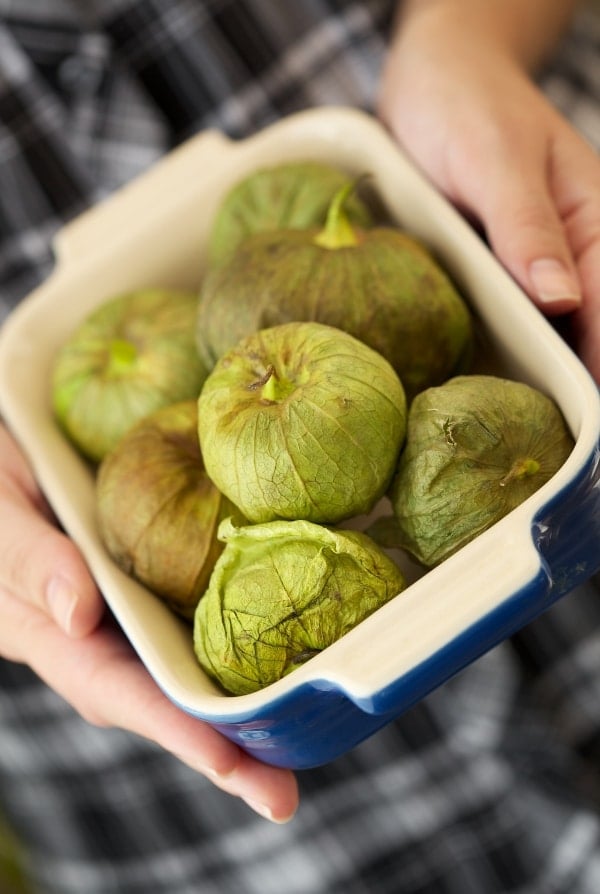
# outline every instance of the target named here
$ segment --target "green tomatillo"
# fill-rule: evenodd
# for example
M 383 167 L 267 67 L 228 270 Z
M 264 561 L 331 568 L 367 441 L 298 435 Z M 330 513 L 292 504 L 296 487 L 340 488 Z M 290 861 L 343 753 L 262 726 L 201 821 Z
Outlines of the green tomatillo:
M 252 523 L 281 519 L 304 519 L 329 524 L 370 510 L 389 485 L 405 433 L 406 403 L 403 387 L 392 367 L 382 356 L 348 334 L 317 322 L 285 324 L 250 335 L 222 357 L 204 384 L 199 400 L 199 433 L 206 469 L 217 486 Z
M 131 426 L 152 411 L 173 402 L 197 397 L 208 370 L 198 356 L 194 333 L 198 296 L 188 291 L 159 288 L 135 290 L 109 299 L 85 319 L 59 351 L 55 360 L 52 379 L 52 405 L 57 420 L 74 445 L 89 459 L 98 462 L 112 449 Z
M 404 548 L 426 567 L 438 564 L 515 508 L 551 478 L 566 460 L 574 443 L 561 412 L 552 399 L 527 384 L 493 376 L 470 375 L 453 378 L 443 385 L 423 392 L 413 402 L 409 413 L 407 435 L 391 494 L 395 518 L 382 542 Z
M 212 225 L 209 240 L 209 263 L 214 266 L 228 259 L 242 240 L 253 233 L 283 229 L 303 229 L 322 226 L 325 221 L 329 205 L 336 192 L 351 180 L 348 174 L 335 166 L 318 161 L 302 160 L 277 164 L 254 171 L 233 186 L 220 205 Z M 368 205 L 356 195 L 349 197 L 347 209 L 349 217 L 363 227 L 371 226 L 372 218 Z
M 208 589 L 198 604 L 194 625 L 194 647 L 200 666 L 230 694 L 241 695 L 255 691 L 280 679 L 329 646 L 404 589 L 406 581 L 395 563 L 366 535 L 355 531 L 333 530 L 304 521 L 275 522 L 238 528 L 228 519 L 219 528 L 219 536 L 225 543 L 225 548 L 214 569 Z
M 253 332 L 292 321 L 314 321 L 345 330 L 383 355 L 398 372 L 408 396 L 467 369 L 472 349 L 472 324 L 469 310 L 450 279 L 423 244 L 394 226 L 361 227 L 353 222 L 345 211 L 354 183 L 348 183 L 338 191 L 330 204 L 325 225 L 319 229 L 266 231 L 250 235 L 240 243 L 226 262 L 208 272 L 201 283 L 197 333 L 199 352 L 209 367 L 241 338 Z

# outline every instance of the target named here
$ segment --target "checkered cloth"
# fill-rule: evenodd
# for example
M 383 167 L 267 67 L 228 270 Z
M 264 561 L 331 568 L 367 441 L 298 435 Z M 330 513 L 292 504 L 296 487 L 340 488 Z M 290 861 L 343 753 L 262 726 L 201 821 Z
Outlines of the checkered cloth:
M 509 641 L 495 649 L 372 738 L 325 767 L 300 773 L 302 800 L 296 819 L 284 826 L 271 825 L 154 746 L 123 731 L 92 728 L 24 667 L 0 661 L 0 807 L 28 850 L 27 867 L 34 891 L 43 894 L 310 894 L 598 894 L 600 890 L 600 599 L 593 583 L 573 593 Z M 336 102 L 371 109 L 394 3 L 379 0 L 121 0 L 0 0 L 0 306 L 3 315 L 52 269 L 51 238 L 58 228 L 81 210 L 129 180 L 187 135 L 210 125 L 240 137 L 303 107 Z M 600 147 L 600 27 L 584 15 L 576 24 L 544 81 L 552 100 Z

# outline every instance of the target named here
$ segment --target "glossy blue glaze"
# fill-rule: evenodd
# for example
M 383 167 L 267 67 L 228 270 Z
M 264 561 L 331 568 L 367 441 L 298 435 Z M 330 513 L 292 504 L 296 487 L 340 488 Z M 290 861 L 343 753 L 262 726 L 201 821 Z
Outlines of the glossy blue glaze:
M 533 579 L 428 659 L 368 698 L 355 700 L 326 681 L 301 685 L 285 696 L 266 704 L 262 711 L 251 716 L 237 715 L 208 722 L 263 762 L 294 769 L 303 769 L 329 762 L 349 750 L 406 710 L 463 668 L 535 618 L 558 599 L 585 581 L 600 569 L 600 449 L 598 445 L 570 486 L 557 494 L 532 521 L 532 537 L 540 556 L 540 567 Z

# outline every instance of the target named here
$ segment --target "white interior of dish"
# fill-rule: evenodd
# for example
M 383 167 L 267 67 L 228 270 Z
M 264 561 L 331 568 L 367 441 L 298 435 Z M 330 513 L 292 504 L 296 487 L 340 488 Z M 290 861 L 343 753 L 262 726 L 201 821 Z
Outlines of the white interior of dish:
M 532 515 L 555 493 L 568 486 L 591 453 L 600 431 L 598 391 L 581 364 L 506 274 L 470 227 L 417 173 L 378 124 L 360 112 L 343 109 L 319 109 L 291 117 L 245 141 L 231 142 L 215 131 L 198 136 L 168 156 L 150 172 L 67 227 L 56 241 L 57 265 L 53 276 L 14 312 L 0 334 L 0 388 L 2 413 L 25 448 L 61 523 L 81 547 L 115 615 L 155 679 L 171 698 L 188 710 L 215 717 L 249 711 L 307 680 L 339 685 L 356 698 L 367 698 L 418 664 L 510 596 L 534 576 L 540 564 L 529 535 Z M 51 415 L 49 399 L 50 372 L 56 350 L 91 309 L 112 295 L 142 286 L 198 287 L 204 263 L 204 246 L 214 212 L 228 187 L 255 169 L 288 160 L 312 158 L 330 162 L 357 174 L 368 172 L 392 219 L 425 242 L 449 271 L 485 325 L 490 369 L 531 383 L 550 394 L 560 406 L 577 441 L 573 453 L 555 477 L 524 504 L 439 567 L 424 574 L 406 561 L 402 562 L 412 585 L 342 639 L 283 680 L 257 694 L 233 698 L 222 695 L 205 676 L 194 659 L 190 631 L 158 599 L 125 575 L 108 558 L 97 536 L 93 476 L 58 430 Z

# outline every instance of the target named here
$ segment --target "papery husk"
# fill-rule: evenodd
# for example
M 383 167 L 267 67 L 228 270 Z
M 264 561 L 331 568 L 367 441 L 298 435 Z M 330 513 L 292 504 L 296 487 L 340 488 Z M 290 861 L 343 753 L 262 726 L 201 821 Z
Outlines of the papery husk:
M 218 533 L 226 545 L 212 575 L 208 590 L 199 602 L 194 624 L 194 647 L 199 662 L 208 675 L 219 683 L 227 693 L 237 695 L 247 694 L 277 681 L 329 646 L 404 589 L 405 581 L 400 569 L 364 534 L 354 531 L 332 530 L 304 521 L 281 522 L 241 527 L 225 519 Z
M 255 523 L 281 519 L 306 519 L 321 523 L 333 523 L 370 510 L 388 488 L 405 433 L 406 401 L 402 384 L 385 358 L 341 330 L 315 323 L 292 323 L 250 335 L 224 356 L 206 380 L 199 398 L 199 437 L 206 467 L 213 482 L 240 510 L 247 519 Z
M 425 566 L 437 565 L 509 513 L 547 482 L 565 462 L 575 444 L 559 408 L 551 398 L 527 384 L 493 376 L 469 375 L 454 378 L 440 387 L 428 389 L 416 397 L 409 411 L 407 433 L 391 495 L 395 519 L 393 524 L 378 529 L 382 535 L 380 542 L 404 548 Z
M 305 229 L 324 225 L 331 200 L 338 189 L 352 180 L 349 174 L 334 166 L 320 162 L 306 160 L 279 164 L 256 170 L 234 185 L 224 198 L 213 221 L 209 238 L 208 255 L 210 265 L 220 265 L 235 251 L 240 242 L 253 233 L 282 229 Z M 350 218 L 363 227 L 370 227 L 374 219 L 367 204 L 356 193 L 348 200 L 348 211 Z
M 242 338 L 256 331 L 293 321 L 315 321 L 344 330 L 383 355 L 397 372 L 410 398 L 420 390 L 441 383 L 454 374 L 468 371 L 473 346 L 473 328 L 469 309 L 450 278 L 422 243 L 395 227 L 379 226 L 364 230 L 354 226 L 355 244 L 327 247 L 317 242 L 322 230 L 263 232 L 244 239 L 228 262 L 204 276 L 200 292 L 197 334 L 199 352 L 209 368 Z
M 97 481 L 97 515 L 101 538 L 111 556 L 124 571 L 142 583 L 183 616 L 191 618 L 199 600 L 206 588 L 214 565 L 224 546 L 217 538 L 218 524 L 236 510 L 218 490 L 207 475 L 200 451 L 197 432 L 197 401 L 191 400 L 162 408 L 144 419 L 130 430 L 99 466 Z
M 54 362 L 51 387 L 53 411 L 64 432 L 83 455 L 95 462 L 101 461 L 132 425 L 158 408 L 179 401 L 197 397 L 207 373 L 207 368 L 198 355 L 195 339 L 195 325 L 198 299 L 195 293 L 182 290 L 156 288 L 132 291 L 108 299 L 79 325 L 59 351 Z

